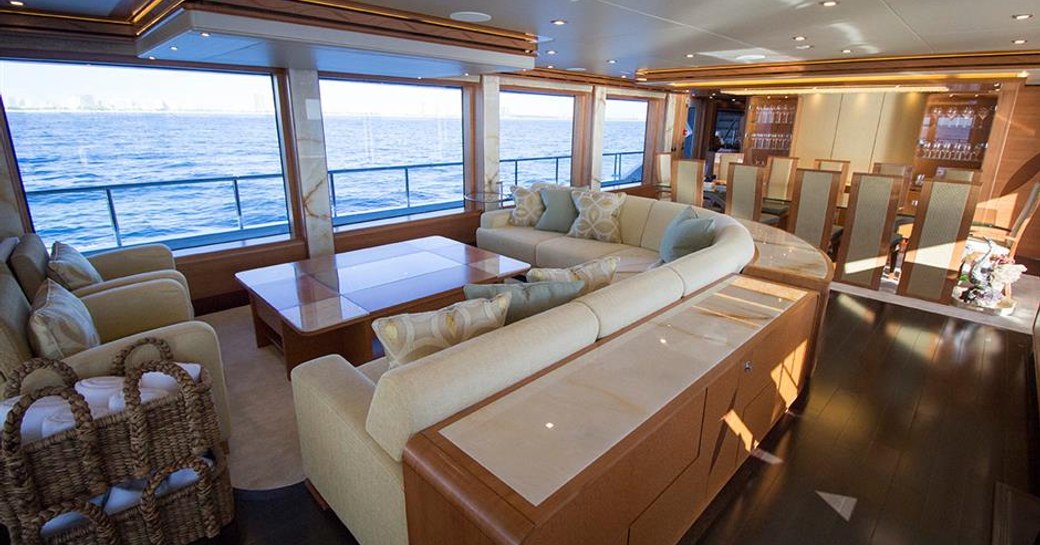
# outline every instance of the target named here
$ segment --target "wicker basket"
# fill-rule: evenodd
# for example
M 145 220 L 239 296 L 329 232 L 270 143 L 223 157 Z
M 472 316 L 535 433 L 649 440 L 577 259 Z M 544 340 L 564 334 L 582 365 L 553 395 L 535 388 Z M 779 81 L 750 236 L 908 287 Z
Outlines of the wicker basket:
M 0 517 L 15 539 L 21 535 L 26 543 L 39 543 L 38 527 L 54 516 L 69 511 L 80 511 L 94 522 L 92 535 L 79 537 L 77 531 L 61 537 L 60 543 L 106 543 L 107 526 L 116 525 L 124 543 L 186 543 L 218 531 L 234 514 L 225 456 L 220 447 L 219 426 L 210 394 L 211 380 L 203 368 L 197 382 L 173 362 L 172 353 L 164 341 L 148 338 L 131 345 L 113 360 L 112 374 L 126 377 L 123 388 L 126 410 L 94 420 L 85 399 L 72 387 L 79 378 L 65 362 L 40 358 L 24 363 L 9 381 L 5 397 L 17 395 L 25 378 L 35 371 L 48 370 L 57 374 L 66 386 L 43 388 L 24 395 L 11 411 L 4 425 L 0 457 Z M 174 537 L 163 541 L 155 524 L 145 525 L 146 500 L 138 507 L 102 520 L 96 518 L 88 500 L 125 481 L 164 475 L 199 462 L 203 454 L 210 454 L 219 462 L 195 488 L 215 489 L 219 507 L 206 508 L 183 489 L 152 501 L 154 514 Z M 75 419 L 75 428 L 23 446 L 20 431 L 23 415 L 35 399 L 49 395 L 62 396 L 69 404 Z M 180 392 L 141 404 L 139 382 L 144 372 L 159 371 L 175 378 Z M 126 373 L 125 362 L 133 351 L 148 344 L 158 349 L 162 360 L 149 361 Z M 177 528 L 165 524 L 166 518 L 180 521 Z M 200 519 L 198 524 L 186 520 L 190 513 Z M 134 525 L 137 519 L 141 531 L 124 530 Z M 194 535 L 193 540 L 181 541 L 181 535 Z

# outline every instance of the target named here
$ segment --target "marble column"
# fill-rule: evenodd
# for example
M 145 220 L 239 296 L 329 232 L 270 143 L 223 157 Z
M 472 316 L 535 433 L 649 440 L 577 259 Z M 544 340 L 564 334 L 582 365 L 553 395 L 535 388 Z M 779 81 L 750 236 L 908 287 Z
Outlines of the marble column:
M 660 153 L 669 153 L 673 152 L 672 146 L 675 133 L 677 117 L 677 111 L 681 104 L 685 104 L 685 96 L 673 93 L 669 93 L 665 101 L 663 124 L 661 138 L 656 151 Z
M 332 226 L 331 200 L 329 193 L 328 172 L 321 107 L 318 74 L 316 70 L 289 69 L 287 73 L 295 141 L 296 150 L 299 188 L 303 211 L 302 224 L 306 235 L 309 257 L 335 254 Z
M 606 109 L 607 89 L 601 86 L 596 86 L 593 91 L 593 98 L 591 122 L 589 137 L 590 142 L 589 155 L 589 187 L 594 191 L 600 190 L 602 178 L 604 140 L 604 126 Z
M 480 183 L 479 190 L 489 194 L 497 193 L 501 190 L 500 183 L 500 105 L 499 101 L 500 83 L 500 76 L 481 76 L 480 90 L 477 99 L 476 141 L 477 147 L 476 158 L 478 162 L 477 172 Z M 485 210 L 491 210 L 499 207 L 498 203 L 489 203 L 484 206 Z
M 14 159 L 13 144 L 6 120 L 6 114 L 3 108 L 2 99 L 0 99 L 0 238 L 23 235 L 29 226 L 23 225 L 22 216 L 22 208 L 19 173 Z

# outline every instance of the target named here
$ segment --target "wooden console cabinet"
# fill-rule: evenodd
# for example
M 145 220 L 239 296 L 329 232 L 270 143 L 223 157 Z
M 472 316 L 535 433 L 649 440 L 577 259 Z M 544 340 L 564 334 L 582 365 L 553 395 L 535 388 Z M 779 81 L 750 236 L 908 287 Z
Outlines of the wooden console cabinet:
M 404 472 L 410 544 L 669 544 L 678 541 L 798 396 L 808 367 L 820 293 L 742 276 L 732 276 L 608 338 L 500 394 L 414 436 L 406 446 Z

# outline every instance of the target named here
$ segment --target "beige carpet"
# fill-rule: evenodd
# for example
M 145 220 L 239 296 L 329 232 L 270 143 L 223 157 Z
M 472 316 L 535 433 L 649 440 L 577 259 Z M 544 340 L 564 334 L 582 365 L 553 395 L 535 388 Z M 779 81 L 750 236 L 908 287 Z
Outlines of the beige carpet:
M 245 306 L 198 317 L 216 329 L 220 341 L 232 422 L 230 469 L 232 484 L 236 489 L 253 490 L 268 490 L 294 484 L 304 480 L 290 383 L 286 380 L 284 364 L 277 349 L 270 346 L 261 349 L 256 347 L 249 307 Z

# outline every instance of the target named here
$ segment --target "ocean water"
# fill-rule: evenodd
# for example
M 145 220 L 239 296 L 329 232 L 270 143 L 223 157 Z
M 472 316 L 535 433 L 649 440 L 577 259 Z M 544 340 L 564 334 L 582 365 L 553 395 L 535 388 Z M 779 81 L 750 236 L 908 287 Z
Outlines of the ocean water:
M 110 197 L 123 246 L 224 232 L 234 232 L 241 228 L 287 226 L 286 196 L 277 127 L 272 115 L 9 111 L 8 119 L 34 225 L 45 241 L 63 240 L 85 250 L 115 247 L 117 243 L 109 206 Z M 463 166 L 428 166 L 462 162 L 462 131 L 460 119 L 328 116 L 325 120 L 326 147 L 335 190 L 336 215 L 340 216 L 412 206 L 459 201 L 463 188 Z M 527 184 L 539 181 L 569 182 L 570 159 L 511 162 L 507 159 L 570 155 L 571 123 L 564 120 L 502 119 L 502 181 Z M 642 150 L 644 123 L 612 121 L 607 124 L 604 149 L 609 152 Z M 163 182 L 175 184 L 37 195 L 33 191 Z M 638 171 L 641 155 L 621 157 L 621 176 Z M 344 169 L 395 167 L 403 165 L 426 165 L 407 168 L 407 192 L 404 168 L 360 172 L 335 172 Z M 613 157 L 604 158 L 605 176 L 615 170 Z M 234 179 L 239 178 L 237 204 Z

